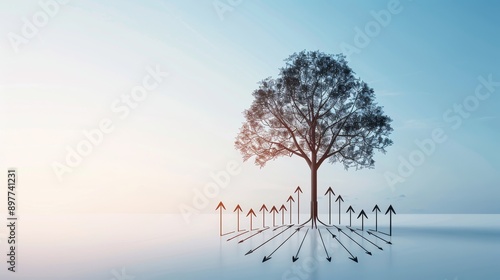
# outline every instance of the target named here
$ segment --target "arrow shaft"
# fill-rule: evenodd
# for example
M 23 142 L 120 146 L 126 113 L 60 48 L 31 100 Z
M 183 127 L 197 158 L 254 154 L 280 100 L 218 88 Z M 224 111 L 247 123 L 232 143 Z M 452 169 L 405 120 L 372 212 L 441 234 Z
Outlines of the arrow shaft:
M 392 236 L 392 211 L 390 214 L 390 231 L 389 235 Z
M 379 212 L 375 211 L 376 215 L 376 226 L 375 231 L 379 230 L 378 229 L 378 213 Z
M 341 223 L 341 200 L 339 200 L 339 226 Z
M 290 209 L 289 207 L 290 211 L 289 209 L 290 213 L 290 224 L 292 224 L 292 202 L 290 199 L 290 207 L 289 205 Z
M 298 191 L 297 195 L 298 193 L 297 202 L 298 203 L 297 212 L 298 224 L 300 224 L 300 194 Z
M 241 233 L 226 240 L 229 241 L 230 241 L 238 237 L 246 234 L 250 232 L 249 231 L 245 231 Z
M 350 226 L 352 226 L 352 212 L 350 212 Z
M 321 231 L 319 228 L 317 229 L 321 240 L 326 254 L 327 256 L 328 259 L 330 257 L 326 248 L 326 246 L 322 237 Z
M 381 240 L 387 243 L 389 243 L 389 241 L 382 238 L 378 236 L 373 233 L 370 234 Z
M 274 251 L 270 253 L 267 257 L 270 257 L 282 246 L 296 233 L 297 233 L 297 230 L 295 230 L 292 234 L 281 243 Z
M 378 248 L 379 246 L 374 243 L 365 237 L 361 235 L 357 232 L 355 231 L 351 231 L 353 232 L 365 240 Z
M 240 243 L 245 241 L 259 234 L 268 229 L 270 228 L 266 228 L 266 229 L 261 230 L 256 233 L 252 234 L 254 235 L 249 236 L 246 238 L 240 241 Z
M 353 258 L 355 257 L 341 242 L 337 237 L 334 237 L 335 240 L 346 250 L 349 255 Z M 331 233 L 333 237 L 334 236 L 332 232 L 331 231 L 327 229 L 330 233 L 330 235 Z
M 331 194 L 329 194 L 329 224 L 331 224 Z
M 220 236 L 222 236 L 222 206 L 220 209 Z
M 342 233 L 352 241 L 355 243 L 366 252 L 368 252 L 368 250 L 367 250 L 361 245 L 351 237 L 344 232 L 345 231 L 339 231 Z
M 265 228 L 265 213 L 263 210 L 263 228 Z
M 291 226 L 287 228 L 282 231 L 269 239 L 254 249 L 253 248 L 252 252 L 258 249 L 267 243 L 272 240 L 286 231 L 290 228 L 291 228 Z
M 302 240 L 297 252 L 295 257 L 298 257 L 299 253 L 304 242 L 309 230 L 309 228 L 308 228 L 305 235 L 304 234 L 304 238 Z

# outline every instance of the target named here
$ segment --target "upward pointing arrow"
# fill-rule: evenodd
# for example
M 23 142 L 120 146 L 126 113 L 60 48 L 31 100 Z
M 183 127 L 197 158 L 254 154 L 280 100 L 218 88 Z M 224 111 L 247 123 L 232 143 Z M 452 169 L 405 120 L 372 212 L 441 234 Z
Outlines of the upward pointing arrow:
M 364 218 L 365 218 L 369 219 L 368 218 L 365 212 L 363 211 L 365 210 L 361 210 L 361 211 L 358 216 L 357 218 L 358 220 L 361 216 L 362 222 L 362 227 L 361 229 L 363 232 L 364 228 Z
M 237 232 L 241 231 L 240 230 L 240 225 L 239 221 L 240 221 L 239 217 L 240 217 L 239 213 L 243 211 L 242 210 L 239 204 L 238 204 L 234 210 L 233 211 L 233 212 L 237 212 Z
M 250 231 L 254 230 L 253 229 L 252 222 L 252 215 L 256 217 L 256 215 L 253 210 L 252 207 L 247 214 L 246 216 L 248 216 L 246 217 L 250 216 Z
M 287 198 L 287 202 L 291 203 L 290 204 L 289 206 L 290 220 L 290 224 L 292 224 L 292 202 L 296 202 L 295 201 L 291 195 L 290 195 L 288 199 Z
M 285 211 L 287 211 L 286 207 L 283 205 L 280 207 L 280 211 L 282 212 L 282 225 L 284 225 L 284 215 Z
M 300 193 L 302 193 L 302 191 L 300 187 L 301 186 L 297 186 L 296 191 L 295 189 L 294 193 L 297 193 L 297 218 L 298 220 L 297 222 L 299 225 L 300 221 Z
M 268 211 L 268 210 L 265 204 L 263 204 L 259 211 L 260 212 L 264 213 L 263 214 L 262 217 L 263 215 L 263 228 L 267 227 L 265 225 L 265 212 Z
M 351 214 L 350 215 L 350 226 L 352 226 L 352 213 L 355 213 L 354 208 L 353 210 L 352 206 L 349 206 L 349 207 L 346 212 L 347 213 Z
M 273 206 L 270 211 L 270 213 L 273 213 L 273 227 L 276 227 L 275 220 L 275 214 L 279 212 L 278 211 L 275 206 Z
M 385 213 L 386 216 L 389 212 L 390 218 L 390 231 L 389 235 L 392 236 L 392 214 L 396 214 L 396 213 L 393 207 L 392 206 L 391 204 Z
M 222 233 L 222 214 L 223 210 L 227 210 L 226 209 L 222 201 L 220 201 L 220 202 L 216 208 L 215 210 L 221 209 L 220 210 L 220 218 L 219 222 L 220 226 L 220 236 L 224 235 Z
M 325 193 L 325 195 L 329 194 L 329 223 L 331 226 L 331 199 L 332 193 L 335 197 L 335 194 L 331 187 L 329 187 Z
M 375 205 L 372 211 L 373 212 L 375 212 L 376 220 L 375 219 L 376 223 L 375 231 L 378 231 L 378 212 L 382 212 L 381 211 L 378 206 L 379 205 Z
M 341 195 L 339 195 L 335 201 L 338 201 L 339 203 L 339 226 L 341 223 L 341 202 L 343 202 L 344 201 Z

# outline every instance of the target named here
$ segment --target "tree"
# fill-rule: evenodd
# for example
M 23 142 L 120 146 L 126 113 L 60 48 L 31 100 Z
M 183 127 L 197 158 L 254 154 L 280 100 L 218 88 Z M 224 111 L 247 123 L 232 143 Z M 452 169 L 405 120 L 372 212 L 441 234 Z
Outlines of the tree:
M 311 192 L 311 215 L 309 221 L 313 227 L 317 227 L 318 216 L 317 170 L 327 160 L 332 163 L 342 163 L 345 168 L 353 167 L 357 169 L 374 167 L 373 155 L 375 150 L 385 153 L 385 148 L 391 145 L 392 141 L 388 138 L 392 130 L 390 124 L 392 120 L 384 114 L 382 107 L 375 102 L 374 90 L 356 76 L 348 65 L 343 55 L 331 55 L 316 51 L 302 52 L 294 54 L 285 60 L 285 66 L 281 69 L 277 78 L 267 78 L 261 81 L 258 88 L 253 93 L 254 99 L 249 109 L 243 111 L 245 120 L 235 140 L 235 146 L 241 153 L 245 161 L 255 156 L 255 164 L 262 167 L 270 160 L 283 156 L 297 156 L 303 158 L 310 168 Z

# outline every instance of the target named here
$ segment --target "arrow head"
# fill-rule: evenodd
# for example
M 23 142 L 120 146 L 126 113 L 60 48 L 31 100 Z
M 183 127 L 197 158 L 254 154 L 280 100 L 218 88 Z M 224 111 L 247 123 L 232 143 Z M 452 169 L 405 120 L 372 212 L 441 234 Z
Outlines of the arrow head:
M 216 208 L 215 210 L 218 210 L 220 208 L 224 209 L 225 211 L 226 209 L 222 201 L 220 201 L 220 202 Z
M 267 211 L 268 211 L 268 210 L 265 204 L 263 204 L 259 211 L 259 212 L 264 210 Z
M 332 234 L 332 238 L 336 238 L 336 234 L 335 236 L 332 232 L 331 236 Z
M 378 205 L 375 205 L 372 211 L 373 212 L 377 211 L 380 212 L 381 212 L 380 207 L 379 209 Z
M 330 263 L 332 258 L 330 257 L 329 257 L 326 258 Z
M 237 243 L 243 243 L 244 241 L 245 240 L 241 240 Z
M 351 232 L 354 232 L 355 230 L 351 228 L 349 228 Z
M 249 255 L 249 254 L 253 253 L 253 250 L 248 251 L 245 255 Z
M 273 211 L 277 213 L 278 211 L 275 206 L 273 206 L 270 212 L 272 213 Z
M 249 217 L 247 216 L 252 215 L 256 217 L 256 215 L 253 210 L 252 207 L 246 216 Z
M 288 197 L 287 202 L 289 202 L 290 201 L 295 202 L 295 201 L 292 196 L 289 196 L 289 199 Z
M 234 210 L 232 211 L 234 212 L 238 211 L 242 211 L 242 210 L 239 204 L 238 204 Z
M 280 208 L 280 212 L 281 211 L 284 209 L 286 212 L 287 210 L 287 209 L 283 204 Z
M 392 242 L 388 241 L 385 243 L 392 245 Z
M 372 253 L 368 251 L 367 250 L 366 254 L 371 255 L 372 255 Z
M 366 232 L 370 235 L 374 234 L 370 231 L 368 231 Z
M 378 249 L 383 250 L 383 248 L 382 247 L 378 247 Z
M 335 202 L 339 201 L 339 200 L 343 202 L 344 202 L 344 201 L 341 195 L 340 195 L 336 198 Z
M 302 193 L 302 191 L 300 187 L 301 186 L 297 186 L 296 190 L 294 191 L 295 193 L 299 192 Z
M 263 262 L 265 262 L 271 259 L 271 257 L 267 257 L 265 255 L 262 261 Z
M 358 261 L 357 257 L 351 258 L 353 257 L 349 257 L 349 259 L 353 260 L 354 262 L 358 263 Z
M 368 219 L 368 218 L 365 212 L 363 211 L 365 210 L 361 210 L 361 211 L 358 216 L 357 219 L 358 219 L 363 216 L 367 219 Z
M 329 192 L 330 193 L 333 194 L 335 197 L 335 194 L 331 187 L 329 187 L 325 193 L 326 196 Z
M 392 212 L 393 214 L 397 214 L 396 213 L 393 207 L 392 206 L 391 204 L 385 213 L 386 216 L 389 212 Z
M 355 213 L 354 208 L 353 210 L 352 206 L 349 206 L 349 207 L 346 212 L 347 213 L 351 211 L 351 212 Z
M 292 257 L 292 261 L 295 262 L 300 258 L 293 256 Z

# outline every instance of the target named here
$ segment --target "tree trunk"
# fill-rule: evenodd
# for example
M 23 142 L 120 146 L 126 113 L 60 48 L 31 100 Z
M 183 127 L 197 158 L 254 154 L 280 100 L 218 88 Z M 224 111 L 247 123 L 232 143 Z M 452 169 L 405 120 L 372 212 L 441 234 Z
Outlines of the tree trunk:
M 316 222 L 318 218 L 318 207 L 317 196 L 318 198 L 317 191 L 317 168 L 314 163 L 312 166 L 311 164 L 311 211 L 310 209 L 311 215 L 311 222 L 312 228 L 317 228 L 317 226 Z

